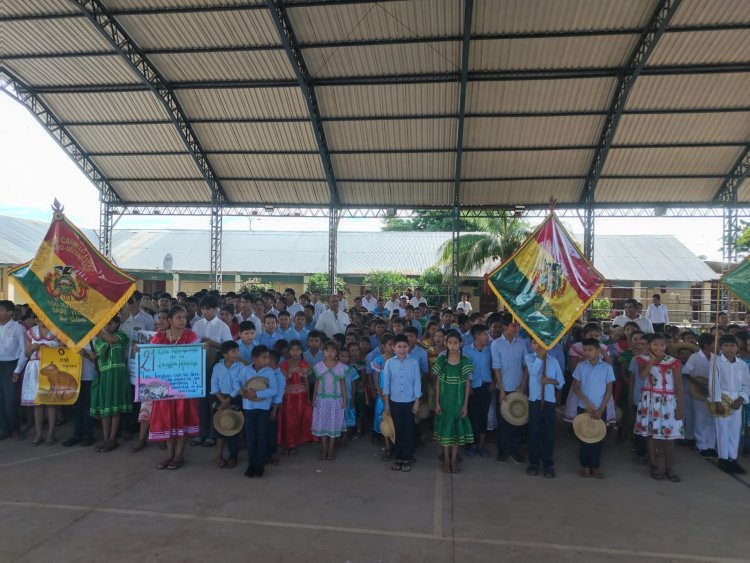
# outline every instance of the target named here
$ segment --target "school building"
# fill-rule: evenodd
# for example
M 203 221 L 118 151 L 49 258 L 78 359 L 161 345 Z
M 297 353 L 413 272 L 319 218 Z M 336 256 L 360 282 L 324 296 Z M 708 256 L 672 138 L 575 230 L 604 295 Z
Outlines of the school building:
M 672 322 L 708 323 L 716 301 L 711 282 L 719 276 L 675 237 L 663 235 L 636 235 L 622 236 L 596 235 L 594 264 L 608 281 L 604 296 L 610 298 L 614 308 L 621 308 L 623 299 L 634 297 L 647 304 L 652 293 L 660 293 L 664 304 L 668 306 Z M 269 283 L 278 291 L 290 286 L 300 293 L 306 290 L 310 275 L 328 270 L 328 232 L 228 231 L 224 233 L 222 255 L 223 291 L 237 290 L 243 282 L 253 277 Z M 115 229 L 113 237 L 113 257 L 118 266 L 138 279 L 138 289 L 146 292 L 167 291 L 173 294 L 181 290 L 189 294 L 209 286 L 209 234 L 204 230 Z M 363 279 L 373 271 L 397 271 L 410 278 L 416 278 L 436 263 L 441 246 L 451 239 L 451 232 L 341 232 L 338 238 L 337 270 L 353 296 L 364 292 Z M 0 272 L 2 295 L 13 297 L 7 274 L 9 267 L 30 260 L 34 255 L 48 227 L 47 223 L 4 216 L 0 216 Z M 474 308 L 486 312 L 498 307 L 494 295 L 484 287 L 484 272 L 476 271 L 462 280 L 461 289 L 470 295 Z M 169 253 L 173 258 L 171 274 L 164 271 L 164 258 Z M 98 240 L 95 230 L 84 229 L 85 234 L 97 244 Z

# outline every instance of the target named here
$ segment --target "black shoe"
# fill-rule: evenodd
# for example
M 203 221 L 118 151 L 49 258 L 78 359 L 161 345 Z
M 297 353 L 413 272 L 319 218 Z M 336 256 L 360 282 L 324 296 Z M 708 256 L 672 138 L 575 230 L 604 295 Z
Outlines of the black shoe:
M 255 476 L 259 478 L 263 477 L 264 473 L 264 466 L 262 465 L 258 465 L 256 471 Z
M 544 477 L 549 479 L 557 477 L 556 476 L 556 475 L 554 467 L 550 466 L 551 467 L 546 467 L 544 470 Z
M 510 459 L 516 464 L 521 464 L 525 461 L 523 456 L 519 454 L 515 455 L 511 454 Z
M 65 447 L 70 447 L 75 445 L 79 443 L 80 439 L 77 437 L 73 436 L 64 441 L 62 444 Z
M 498 462 L 503 463 L 507 463 L 508 459 L 508 456 L 506 455 L 498 454 L 497 458 L 496 458 Z
M 94 441 L 93 437 L 85 437 L 87 438 L 83 438 L 79 443 L 79 446 L 84 447 L 89 447 L 93 445 Z
M 715 449 L 705 449 L 703 450 L 698 450 L 698 452 L 702 457 L 709 458 L 714 458 L 718 457 L 718 455 Z
M 747 471 L 735 460 L 731 460 L 729 463 L 730 466 L 733 474 L 738 474 L 742 475 L 747 473 Z
M 526 474 L 530 476 L 537 476 L 539 473 L 539 466 L 537 465 L 529 465 L 526 471 Z
M 251 478 L 256 476 L 256 470 L 254 465 L 249 465 L 247 469 L 244 474 L 247 477 Z
M 733 468 L 729 460 L 720 459 L 718 463 L 718 467 L 723 471 L 729 474 L 733 474 L 734 472 Z

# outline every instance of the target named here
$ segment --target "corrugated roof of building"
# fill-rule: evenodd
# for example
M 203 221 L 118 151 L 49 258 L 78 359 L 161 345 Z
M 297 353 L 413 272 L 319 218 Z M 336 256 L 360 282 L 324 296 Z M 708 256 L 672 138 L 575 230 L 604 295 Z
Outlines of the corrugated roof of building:
M 217 193 L 233 205 L 328 206 L 338 190 L 342 206 L 402 208 L 453 206 L 458 142 L 466 149 L 482 148 L 483 154 L 463 153 L 458 200 L 467 207 L 537 205 L 556 196 L 559 206 L 579 206 L 608 114 L 641 42 L 664 3 L 656 0 L 474 0 L 469 30 L 464 30 L 466 0 L 365 1 L 278 0 L 271 3 L 234 0 L 93 0 L 80 6 L 60 0 L 6 3 L 1 17 L 4 39 L 0 67 L 43 102 L 106 177 L 121 205 L 178 200 L 209 206 L 212 194 L 205 179 L 217 175 Z M 597 204 L 716 203 L 716 191 L 750 145 L 750 2 L 739 0 L 683 0 L 676 9 L 624 105 L 624 116 L 604 167 Z M 464 31 L 469 32 L 464 137 L 458 140 Z M 534 191 L 515 189 L 517 177 L 540 179 Z M 739 201 L 750 204 L 750 188 L 740 188 Z M 136 153 L 142 160 L 115 159 L 115 155 Z M 290 43 L 298 58 L 292 63 L 284 46 Z M 121 52 L 112 46 L 124 38 L 130 42 Z M 689 190 L 675 189 L 675 178 L 684 181 Z M 121 27 L 114 42 L 106 33 Z M 267 191 L 256 184 L 275 180 Z M 127 53 L 137 53 L 135 65 L 127 60 Z M 203 175 L 192 158 L 209 170 Z M 137 72 L 142 61 L 150 70 Z
M 609 280 L 697 282 L 716 278 L 714 271 L 672 235 L 597 235 L 595 242 L 595 266 Z M 283 274 L 309 274 L 328 271 L 328 234 L 324 232 L 229 231 L 223 235 L 222 266 L 224 273 Z M 419 275 L 436 263 L 442 245 L 451 240 L 451 232 L 342 232 L 338 236 L 337 271 L 343 275 L 363 275 L 375 271 L 398 271 L 411 276 Z M 206 230 L 127 230 L 115 229 L 113 237 L 113 255 L 118 266 L 129 271 L 161 271 L 164 256 L 169 253 L 173 256 L 174 272 L 207 272 L 209 268 L 209 236 Z M 4 216 L 0 216 L 0 264 L 15 264 L 31 260 L 49 226 L 45 223 Z M 97 241 L 96 233 L 91 230 L 83 230 L 92 241 Z M 484 272 L 478 271 L 467 277 L 481 277 Z

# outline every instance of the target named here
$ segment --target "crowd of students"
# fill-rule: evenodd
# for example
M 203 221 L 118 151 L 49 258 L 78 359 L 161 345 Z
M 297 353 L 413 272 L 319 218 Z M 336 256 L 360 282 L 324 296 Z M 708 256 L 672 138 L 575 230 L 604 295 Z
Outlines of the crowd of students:
M 638 302 L 630 299 L 605 336 L 599 322 L 577 323 L 550 352 L 528 337 L 510 313 L 474 313 L 465 294 L 454 309 L 430 307 L 419 288 L 386 300 L 367 291 L 349 305 L 343 293 L 330 296 L 326 307 L 316 291 L 298 296 L 291 287 L 280 294 L 252 295 L 203 291 L 195 295 L 135 295 L 82 352 L 81 390 L 73 407 L 33 404 L 39 384 L 39 349 L 62 346 L 55 334 L 26 306 L 0 300 L 0 439 L 24 439 L 32 431 L 32 446 L 56 444 L 56 427 L 66 418 L 72 419 L 72 433 L 62 445 L 95 446 L 95 452 L 110 452 L 132 433 L 139 435 L 131 449 L 134 453 L 155 442 L 167 451 L 157 469 L 178 470 L 185 462 L 186 444 L 215 448 L 216 467 L 232 469 L 238 465 L 242 434 L 247 454 L 246 477 L 262 477 L 267 467 L 317 441 L 320 461 L 336 460 L 337 449 L 369 432 L 393 471 L 409 472 L 426 431 L 441 448 L 441 470 L 459 474 L 464 458 L 491 457 L 486 436 L 495 432 L 498 462 L 524 463 L 529 476 L 555 477 L 555 430 L 558 413 L 569 423 L 582 414 L 616 429 L 616 441 L 630 443 L 635 460 L 648 466 L 650 477 L 677 482 L 681 479 L 674 467 L 674 442 L 695 448 L 701 456 L 718 458 L 720 468 L 731 473 L 745 473 L 736 459 L 747 450 L 747 405 L 750 395 L 748 331 L 720 315 L 713 331 L 700 334 L 671 327 L 655 296 L 647 316 L 640 315 Z M 143 330 L 154 345 L 203 344 L 207 355 L 207 386 L 204 398 L 134 402 L 130 341 Z M 602 478 L 601 457 L 604 435 L 579 441 L 580 477 Z M 509 413 L 518 400 L 527 410 L 521 418 Z M 653 307 L 660 322 L 656 333 L 649 318 Z M 660 465 L 656 444 L 662 444 L 664 468 Z M 100 420 L 102 440 L 93 441 Z

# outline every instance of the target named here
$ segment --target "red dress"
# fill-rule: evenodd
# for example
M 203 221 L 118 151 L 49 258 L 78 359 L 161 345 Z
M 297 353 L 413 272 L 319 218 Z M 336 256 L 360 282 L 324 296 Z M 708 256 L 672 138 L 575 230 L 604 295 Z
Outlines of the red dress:
M 200 418 L 199 413 L 198 399 L 176 399 L 174 400 L 157 400 L 153 402 L 149 433 L 149 441 L 166 441 L 173 438 L 198 435 Z M 165 333 L 157 332 L 151 339 L 150 344 L 191 344 L 200 343 L 200 340 L 194 332 L 189 329 L 184 329 L 182 334 L 176 342 L 171 342 Z
M 278 443 L 287 448 L 295 448 L 313 440 L 311 431 L 312 419 L 312 409 L 308 400 L 308 391 L 306 374 L 309 369 L 309 365 L 305 360 L 300 360 L 299 365 L 291 370 L 287 361 L 282 362 L 279 366 L 286 379 L 286 384 L 283 403 L 278 413 Z

